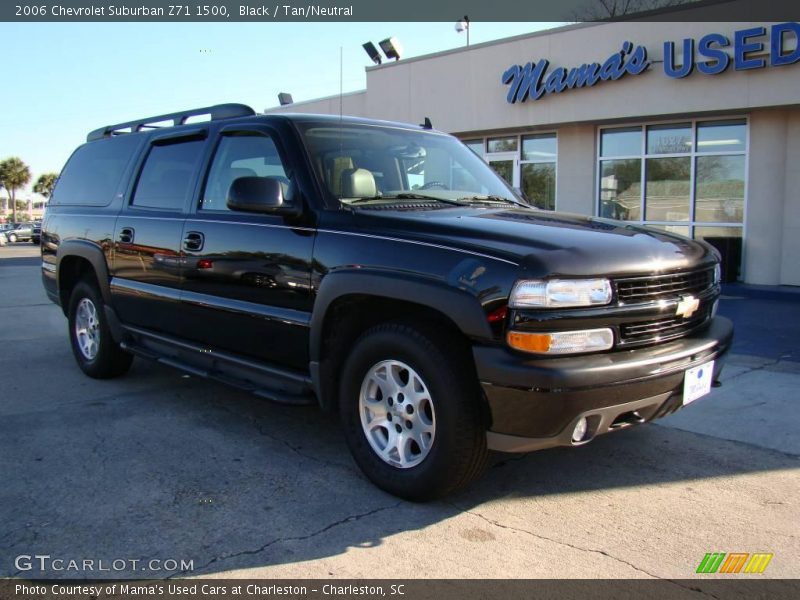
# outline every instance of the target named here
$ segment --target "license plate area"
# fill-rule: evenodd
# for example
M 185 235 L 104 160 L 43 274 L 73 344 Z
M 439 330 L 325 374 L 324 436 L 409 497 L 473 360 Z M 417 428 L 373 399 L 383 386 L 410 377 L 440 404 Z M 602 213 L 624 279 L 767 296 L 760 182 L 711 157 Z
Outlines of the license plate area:
M 714 366 L 714 360 L 691 368 L 685 371 L 683 397 L 683 404 L 684 406 L 706 395 L 710 392 L 713 380 Z

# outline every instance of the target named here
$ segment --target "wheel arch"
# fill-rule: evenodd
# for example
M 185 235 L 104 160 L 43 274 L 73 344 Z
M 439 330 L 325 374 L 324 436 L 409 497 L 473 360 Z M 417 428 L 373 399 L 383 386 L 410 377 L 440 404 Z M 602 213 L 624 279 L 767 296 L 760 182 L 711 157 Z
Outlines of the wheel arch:
M 99 245 L 83 240 L 69 240 L 60 244 L 56 260 L 56 276 L 59 301 L 65 314 L 68 308 L 71 291 L 78 282 L 88 276 L 93 278 L 106 305 L 110 305 L 111 299 L 108 270 L 104 252 Z
M 383 322 L 394 321 L 421 323 L 444 332 L 453 343 L 455 349 L 469 350 L 471 339 L 491 339 L 492 332 L 480 303 L 476 298 L 461 290 L 436 282 L 376 273 L 346 272 L 330 274 L 324 278 L 314 305 L 310 331 L 310 369 L 316 393 L 323 410 L 334 410 L 339 402 L 335 375 L 347 356 L 347 350 L 366 329 Z M 471 363 L 471 353 L 465 352 Z

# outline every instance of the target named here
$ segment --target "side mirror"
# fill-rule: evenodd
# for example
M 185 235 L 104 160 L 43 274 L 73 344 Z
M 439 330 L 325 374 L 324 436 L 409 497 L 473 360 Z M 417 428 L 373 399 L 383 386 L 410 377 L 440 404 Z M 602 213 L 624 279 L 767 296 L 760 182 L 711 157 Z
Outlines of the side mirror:
M 247 176 L 235 179 L 232 183 L 228 192 L 226 204 L 229 209 L 237 211 L 276 214 L 288 216 L 297 216 L 303 211 L 293 182 L 286 184 L 276 178 L 268 177 Z

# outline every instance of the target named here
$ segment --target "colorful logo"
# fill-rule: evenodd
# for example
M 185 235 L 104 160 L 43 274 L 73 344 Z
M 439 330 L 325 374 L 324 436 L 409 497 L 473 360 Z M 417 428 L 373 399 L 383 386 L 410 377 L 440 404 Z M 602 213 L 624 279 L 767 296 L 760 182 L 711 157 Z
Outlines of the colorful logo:
M 757 573 L 763 573 L 773 557 L 773 553 L 706 553 L 696 570 L 696 573 L 709 574 L 720 573 L 720 574 Z

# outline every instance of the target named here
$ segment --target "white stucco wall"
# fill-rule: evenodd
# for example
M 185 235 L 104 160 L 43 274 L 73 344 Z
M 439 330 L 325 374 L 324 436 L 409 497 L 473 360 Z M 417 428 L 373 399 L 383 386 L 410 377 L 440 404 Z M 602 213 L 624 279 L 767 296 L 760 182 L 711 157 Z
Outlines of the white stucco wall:
M 566 125 L 557 129 L 558 158 L 556 174 L 556 210 L 584 214 L 595 214 L 596 135 L 594 126 L 589 123 L 579 125 Z
M 747 237 L 744 248 L 745 258 L 745 281 L 756 284 L 778 284 L 780 280 L 785 188 L 785 169 L 786 161 L 785 150 L 787 146 L 786 111 L 755 111 L 750 116 L 750 147 L 748 177 L 748 201 L 746 217 Z
M 781 242 L 782 242 L 780 283 L 791 285 L 800 285 L 800 108 L 796 108 L 789 114 L 786 123 L 785 179 L 784 194 L 784 206 Z

